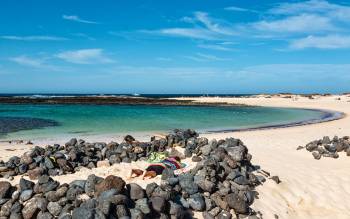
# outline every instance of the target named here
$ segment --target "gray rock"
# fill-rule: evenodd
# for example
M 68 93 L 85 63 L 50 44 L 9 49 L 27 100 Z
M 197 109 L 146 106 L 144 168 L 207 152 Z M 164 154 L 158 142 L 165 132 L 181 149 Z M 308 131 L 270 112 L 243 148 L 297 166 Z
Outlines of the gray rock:
M 53 169 L 55 167 L 52 161 L 49 157 L 45 157 L 44 160 L 45 167 L 49 169 Z
M 23 219 L 22 215 L 19 213 L 12 212 L 9 218 L 10 219 Z
M 278 176 L 273 176 L 269 179 L 271 179 L 276 182 L 276 184 L 282 183 L 281 182 L 281 181 Z
M 116 208 L 116 214 L 118 218 L 121 218 L 129 216 L 127 208 L 126 209 L 125 205 L 117 205 Z
M 321 158 L 321 154 L 319 152 L 315 151 L 313 152 L 312 153 L 313 157 L 318 160 Z
M 331 142 L 330 138 L 328 136 L 324 136 L 322 140 L 322 144 L 324 145 L 332 143 Z
M 72 219 L 94 219 L 94 210 L 92 209 L 85 208 L 79 207 L 77 208 L 75 208 L 72 213 Z
M 130 208 L 131 219 L 142 219 L 144 218 L 144 214 L 139 209 L 135 208 L 131 209 Z
M 194 194 L 198 192 L 198 185 L 194 183 L 194 180 L 193 175 L 189 174 L 190 173 L 187 173 L 179 175 L 179 183 L 182 189 L 184 190 L 190 195 Z
M 132 200 L 136 200 L 141 199 L 145 197 L 145 193 L 142 187 L 135 183 L 130 183 L 129 186 L 130 197 Z
M 43 198 L 37 198 L 36 203 L 37 206 L 39 210 L 42 210 L 40 211 L 45 212 L 47 209 L 48 202 L 47 199 Z
M 200 149 L 202 153 L 203 156 L 208 156 L 213 148 L 212 149 L 211 145 L 206 145 L 202 147 L 200 148 L 202 149 Z
M 143 214 L 149 214 L 151 211 L 149 207 L 148 200 L 147 198 L 142 198 L 144 199 L 140 199 L 135 202 L 135 208 L 140 210 Z
M 243 214 L 248 212 L 248 207 L 249 207 L 247 202 L 241 197 L 237 194 L 235 193 L 231 193 L 225 196 L 225 200 L 230 208 L 232 208 L 236 211 L 235 212 Z
M 20 200 L 23 202 L 24 202 L 31 198 L 33 194 L 33 190 L 29 189 L 22 191 L 20 196 Z
M 92 196 L 95 190 L 95 185 L 102 181 L 104 179 L 93 174 L 92 174 L 90 175 L 89 175 L 85 183 L 85 189 L 84 187 L 85 193 L 86 193 L 90 196 Z
M 221 212 L 221 211 L 220 207 L 216 207 L 209 211 L 210 214 L 215 217 L 216 216 Z
M 197 211 L 203 211 L 205 208 L 205 202 L 202 195 L 198 193 L 192 195 L 191 196 L 188 200 L 188 202 L 191 208 Z
M 208 180 L 202 180 L 197 183 L 200 188 L 205 191 L 209 192 L 213 192 L 216 186 L 215 183 L 212 182 Z
M 27 180 L 23 178 L 21 178 L 19 183 L 20 189 L 21 191 L 29 189 L 33 189 L 33 188 L 35 184 L 36 183 L 34 183 L 31 181 Z
M 52 215 L 57 216 L 59 215 L 62 209 L 62 207 L 56 202 L 49 202 L 47 206 L 48 211 L 52 214 Z
M 157 197 L 151 197 L 150 202 L 151 200 L 152 206 L 152 208 L 157 212 L 163 212 L 165 209 L 166 204 L 166 200 L 162 197 L 155 196 Z
M 238 162 L 239 162 L 245 159 L 246 153 L 247 153 L 247 149 L 243 146 L 238 146 L 234 147 L 230 147 L 226 148 L 226 150 L 229 156 L 231 156 L 232 159 Z
M 172 177 L 174 177 L 174 172 L 173 170 L 169 168 L 165 168 L 162 173 L 161 179 L 164 180 L 166 180 Z
M 220 212 L 217 216 L 218 219 L 231 219 L 232 217 L 231 213 L 224 210 Z
M 76 186 L 77 186 L 83 189 L 85 188 L 86 180 L 76 180 L 72 181 L 69 185 L 69 187 Z
M 37 219 L 53 219 L 54 218 L 53 215 L 52 215 L 48 212 L 39 212 L 37 216 Z

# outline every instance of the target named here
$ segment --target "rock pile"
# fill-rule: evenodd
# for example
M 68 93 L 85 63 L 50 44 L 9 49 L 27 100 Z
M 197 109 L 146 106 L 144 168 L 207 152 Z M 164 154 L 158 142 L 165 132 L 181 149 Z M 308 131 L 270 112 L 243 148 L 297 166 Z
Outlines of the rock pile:
M 228 218 L 235 217 L 240 218 L 254 213 L 250 206 L 257 195 L 254 188 L 265 180 L 263 176 L 253 174 L 259 168 L 249 163 L 252 157 L 248 152 L 247 147 L 238 139 L 230 138 L 218 141 L 214 140 L 210 141 L 205 138 L 198 138 L 197 134 L 179 131 L 179 135 L 167 135 L 166 143 L 161 143 L 164 140 L 153 140 L 160 142 L 156 147 L 178 144 L 185 148 L 188 152 L 195 155 L 201 159 L 194 168 L 187 172 L 176 176 L 170 168 L 163 171 L 161 184 L 152 183 L 148 184 L 145 189 L 134 183 L 127 184 L 124 180 L 117 176 L 112 175 L 105 178 L 91 175 L 85 180 L 76 180 L 68 184 L 60 184 L 47 175 L 40 174 L 36 183 L 21 178 L 19 185 L 14 188 L 9 182 L 0 182 L 0 217 L 7 218 L 21 218 L 25 219 L 34 218 L 45 219 L 56 218 L 67 219 L 71 218 L 78 219 L 130 218 L 134 219 L 151 218 L 191 218 L 191 210 L 203 212 L 203 217 L 207 219 L 216 218 Z M 125 142 L 133 142 L 129 135 Z M 71 147 L 72 143 L 67 146 Z
M 338 158 L 339 156 L 338 152 L 345 152 L 349 157 L 350 155 L 350 141 L 349 136 L 347 136 L 340 138 L 336 136 L 334 136 L 331 140 L 328 136 L 324 136 L 322 139 L 316 140 L 309 143 L 305 146 L 306 150 L 312 152 L 313 157 L 318 160 L 322 158 L 320 157 L 325 157 Z M 297 149 L 299 150 L 304 148 L 305 147 L 299 146 Z
M 115 142 L 108 143 L 108 144 L 99 142 L 95 143 L 89 143 L 82 140 L 72 139 L 63 146 L 58 144 L 48 146 L 44 148 L 38 146 L 34 147 L 31 151 L 24 153 L 21 157 L 13 156 L 6 162 L 0 161 L 0 177 L 4 177 L 8 178 L 17 175 L 28 174 L 31 179 L 37 179 L 39 175 L 46 174 L 52 176 L 60 175 L 69 173 L 73 173 L 81 167 L 95 168 L 98 162 L 107 159 L 110 165 L 115 163 L 136 161 L 146 159 L 151 152 L 162 152 L 170 147 L 177 146 L 186 147 L 186 156 L 191 156 L 193 151 L 197 146 L 197 141 L 201 141 L 196 132 L 192 130 L 174 130 L 174 132 L 160 139 L 152 138 L 150 142 L 137 142 L 131 135 L 126 136 L 123 142 L 119 144 Z M 201 145 L 207 142 L 199 142 Z

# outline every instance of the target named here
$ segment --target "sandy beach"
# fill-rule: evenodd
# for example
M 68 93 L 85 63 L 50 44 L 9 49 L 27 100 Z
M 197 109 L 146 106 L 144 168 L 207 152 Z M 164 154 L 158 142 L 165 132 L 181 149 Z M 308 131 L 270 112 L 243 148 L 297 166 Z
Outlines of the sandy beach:
M 217 133 L 208 133 L 201 135 L 210 139 L 215 138 L 219 139 L 229 137 L 240 138 L 248 148 L 253 157 L 252 163 L 259 165 L 273 175 L 278 175 L 283 183 L 277 184 L 271 180 L 258 187 L 259 197 L 252 206 L 254 210 L 262 212 L 263 218 L 275 218 L 275 214 L 280 218 L 350 218 L 350 202 L 347 201 L 350 194 L 350 176 L 347 171 L 350 164 L 350 158 L 341 152 L 339 159 L 323 158 L 319 160 L 315 160 L 310 153 L 305 150 L 295 150 L 299 145 L 303 146 L 310 141 L 321 138 L 326 135 L 332 137 L 336 135 L 342 137 L 350 134 L 350 118 L 346 115 L 350 115 L 350 97 L 345 95 L 339 96 L 321 96 L 310 99 L 306 97 L 285 98 L 279 97 L 266 98 L 262 96 L 247 98 L 184 98 L 202 102 L 222 102 L 260 106 L 279 107 L 287 107 L 330 110 L 346 113 L 344 118 L 328 122 L 294 127 L 235 132 Z M 128 164 L 121 164 L 108 167 L 100 167 L 92 170 L 84 169 L 74 174 L 54 177 L 61 182 L 69 182 L 75 179 L 83 179 L 92 173 L 100 176 L 117 175 L 126 179 L 131 168 L 142 168 L 146 164 L 142 162 Z M 0 159 L 6 160 L 9 156 L 20 155 L 31 147 L 24 144 L 12 144 L 0 143 Z M 154 180 L 141 181 L 141 179 L 125 180 L 129 182 L 136 182 L 143 186 L 153 181 L 160 181 L 159 177 Z M 88 139 L 98 141 L 102 140 L 106 142 L 113 140 L 120 141 L 120 137 L 107 136 L 103 139 Z M 33 139 L 35 144 L 45 145 L 53 142 L 37 142 Z M 139 140 L 148 140 L 149 136 L 139 136 Z M 15 184 L 19 181 L 18 176 L 11 182 Z M 191 164 L 190 159 L 184 161 Z M 62 139 L 62 143 L 69 139 Z

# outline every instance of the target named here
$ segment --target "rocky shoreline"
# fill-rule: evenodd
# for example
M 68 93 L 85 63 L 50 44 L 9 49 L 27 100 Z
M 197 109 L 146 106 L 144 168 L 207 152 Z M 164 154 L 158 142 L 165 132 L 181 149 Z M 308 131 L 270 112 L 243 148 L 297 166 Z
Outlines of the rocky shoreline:
M 175 130 L 174 132 L 160 139 L 152 138 L 150 142 L 139 142 L 127 135 L 122 143 L 87 143 L 81 140 L 73 139 L 63 146 L 55 145 L 44 148 L 36 147 L 20 157 L 12 157 L 9 161 L 1 163 L 0 168 L 3 176 L 7 174 L 28 174 L 31 179 L 38 179 L 36 183 L 21 178 L 19 185 L 13 186 L 8 182 L 0 182 L 0 217 L 5 218 L 21 218 L 25 219 L 34 218 L 112 218 L 192 218 L 192 211 L 200 211 L 205 219 L 218 218 L 244 218 L 250 214 L 250 218 L 259 218 L 255 211 L 249 207 L 258 195 L 254 188 L 263 183 L 269 175 L 266 171 L 259 171 L 259 166 L 251 165 L 252 156 L 248 153 L 248 149 L 239 139 L 229 138 L 222 140 L 211 140 L 201 137 L 193 130 Z M 127 184 L 122 178 L 112 175 L 103 178 L 93 175 L 88 176 L 86 180 L 76 180 L 68 184 L 61 184 L 50 177 L 59 174 L 68 174 L 78 170 L 82 165 L 93 169 L 98 163 L 107 161 L 109 165 L 120 162 L 128 162 L 146 159 L 150 152 L 172 150 L 168 153 L 176 153 L 174 147 L 184 148 L 184 157 L 192 157 L 192 161 L 197 161 L 197 165 L 187 172 L 177 175 L 170 168 L 163 171 L 161 184 L 151 183 L 147 185 L 145 189 L 134 183 Z M 278 177 L 272 179 L 279 183 Z
M 84 96 L 62 97 L 45 97 L 41 98 L 19 97 L 10 97 L 2 96 L 0 99 L 0 103 L 13 104 L 92 104 L 101 105 L 105 104 L 122 105 L 151 105 L 188 106 L 229 106 L 231 105 L 244 106 L 240 104 L 214 103 L 207 103 L 197 102 L 190 100 L 183 100 L 164 98 L 157 98 L 135 97 L 131 97 L 109 96 Z

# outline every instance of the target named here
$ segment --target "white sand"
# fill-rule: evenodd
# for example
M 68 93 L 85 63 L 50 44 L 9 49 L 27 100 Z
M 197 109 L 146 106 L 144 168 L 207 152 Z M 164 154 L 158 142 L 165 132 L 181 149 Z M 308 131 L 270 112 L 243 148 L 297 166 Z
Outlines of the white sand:
M 350 158 L 341 153 L 339 159 L 323 158 L 320 160 L 315 160 L 310 153 L 305 150 L 296 150 L 297 146 L 305 144 L 313 140 L 321 138 L 325 135 L 333 136 L 336 135 L 341 136 L 350 135 L 350 119 L 347 115 L 345 118 L 335 121 L 296 127 L 230 133 L 210 134 L 204 135 L 209 138 L 222 138 L 232 136 L 239 138 L 248 146 L 250 152 L 253 156 L 253 163 L 261 165 L 263 169 L 270 171 L 272 175 L 278 175 L 283 182 L 277 185 L 271 181 L 267 181 L 263 186 L 258 187 L 259 199 L 254 202 L 253 208 L 262 212 L 264 218 L 274 218 L 274 213 L 281 218 L 350 218 L 350 176 L 349 172 L 350 162 Z M 325 109 L 343 112 L 350 115 L 350 97 L 341 96 L 341 100 L 335 100 L 339 97 L 332 96 L 330 97 L 322 97 L 312 100 L 300 97 L 296 100 L 281 98 L 206 98 L 195 99 L 198 101 L 239 103 L 241 104 L 280 107 L 289 107 L 304 108 Z
M 282 218 L 350 218 L 350 176 L 349 172 L 350 158 L 341 153 L 339 159 L 324 158 L 315 161 L 310 153 L 304 150 L 296 150 L 297 146 L 304 145 L 310 141 L 321 138 L 325 135 L 334 136 L 350 135 L 350 118 L 346 117 L 340 120 L 323 123 L 294 127 L 251 131 L 224 133 L 204 134 L 205 137 L 218 139 L 228 137 L 240 138 L 248 147 L 250 152 L 253 156 L 253 163 L 259 165 L 273 175 L 278 175 L 283 182 L 278 185 L 269 179 L 263 186 L 258 186 L 259 198 L 254 203 L 252 207 L 263 214 L 263 218 L 274 218 L 274 214 Z M 350 114 L 350 97 L 340 96 L 341 100 L 337 100 L 338 96 L 322 97 L 312 100 L 300 97 L 297 100 L 277 97 L 269 98 L 260 97 L 256 98 L 195 98 L 196 101 L 213 102 L 224 102 L 263 106 L 308 108 L 334 110 Z M 126 179 L 131 168 L 144 168 L 146 163 L 139 162 L 130 164 L 121 164 L 110 167 L 103 167 L 90 170 L 86 169 L 74 174 L 54 177 L 61 182 L 69 182 L 75 179 L 84 179 L 92 173 L 102 176 L 113 174 L 120 176 Z M 20 155 L 29 147 L 26 145 L 15 145 L 16 151 L 7 151 L 15 146 L 1 143 L 0 144 L 0 160 L 13 155 Z M 137 179 L 131 181 L 145 185 L 152 181 L 160 181 L 158 179 L 144 181 Z M 19 177 L 15 177 L 14 183 L 18 182 Z M 110 141 L 107 137 L 104 141 Z M 145 138 L 139 140 L 149 140 Z

